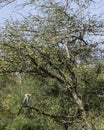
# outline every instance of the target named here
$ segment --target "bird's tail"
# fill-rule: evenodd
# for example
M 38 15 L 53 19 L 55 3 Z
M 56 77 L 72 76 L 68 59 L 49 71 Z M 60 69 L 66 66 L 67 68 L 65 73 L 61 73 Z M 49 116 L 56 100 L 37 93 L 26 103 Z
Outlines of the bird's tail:
M 22 105 L 19 110 L 17 114 L 17 116 L 20 114 L 23 107 L 23 105 Z

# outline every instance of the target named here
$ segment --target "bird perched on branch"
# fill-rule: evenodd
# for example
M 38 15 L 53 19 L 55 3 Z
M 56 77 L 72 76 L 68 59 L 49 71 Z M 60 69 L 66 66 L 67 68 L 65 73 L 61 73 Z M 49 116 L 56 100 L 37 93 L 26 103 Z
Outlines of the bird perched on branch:
M 26 93 L 22 102 L 21 109 L 20 107 L 19 111 L 17 115 L 19 115 L 20 114 L 23 107 L 25 107 L 29 106 L 29 101 L 31 94 L 28 94 Z
M 25 107 L 29 105 L 29 101 L 31 94 L 25 94 L 24 98 L 22 102 L 22 106 Z

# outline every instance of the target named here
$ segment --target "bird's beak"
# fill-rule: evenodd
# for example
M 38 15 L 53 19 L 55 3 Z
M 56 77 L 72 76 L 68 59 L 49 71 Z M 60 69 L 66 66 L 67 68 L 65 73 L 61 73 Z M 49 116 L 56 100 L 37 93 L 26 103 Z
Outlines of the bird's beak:
M 31 96 L 31 94 L 27 94 L 30 96 Z

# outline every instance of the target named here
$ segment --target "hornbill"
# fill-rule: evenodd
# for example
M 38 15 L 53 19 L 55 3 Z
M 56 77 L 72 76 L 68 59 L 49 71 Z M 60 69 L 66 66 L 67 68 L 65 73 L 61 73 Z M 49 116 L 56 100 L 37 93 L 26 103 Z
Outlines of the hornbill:
M 29 106 L 29 101 L 31 94 L 28 94 L 26 93 L 22 102 L 21 109 L 20 107 L 19 111 L 17 115 L 19 115 L 20 114 L 23 107 L 25 107 Z

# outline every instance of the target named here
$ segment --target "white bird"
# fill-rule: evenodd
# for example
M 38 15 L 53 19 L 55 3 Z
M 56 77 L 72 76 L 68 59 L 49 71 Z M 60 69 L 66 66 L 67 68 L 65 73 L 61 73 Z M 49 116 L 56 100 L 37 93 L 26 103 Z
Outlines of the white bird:
M 31 95 L 29 94 L 25 94 L 24 98 L 22 102 L 22 105 L 23 107 L 28 106 L 29 100 Z
M 31 94 L 25 94 L 24 98 L 22 102 L 21 109 L 20 107 L 19 111 L 17 115 L 19 115 L 20 114 L 23 107 L 25 107 L 29 106 L 29 101 Z

